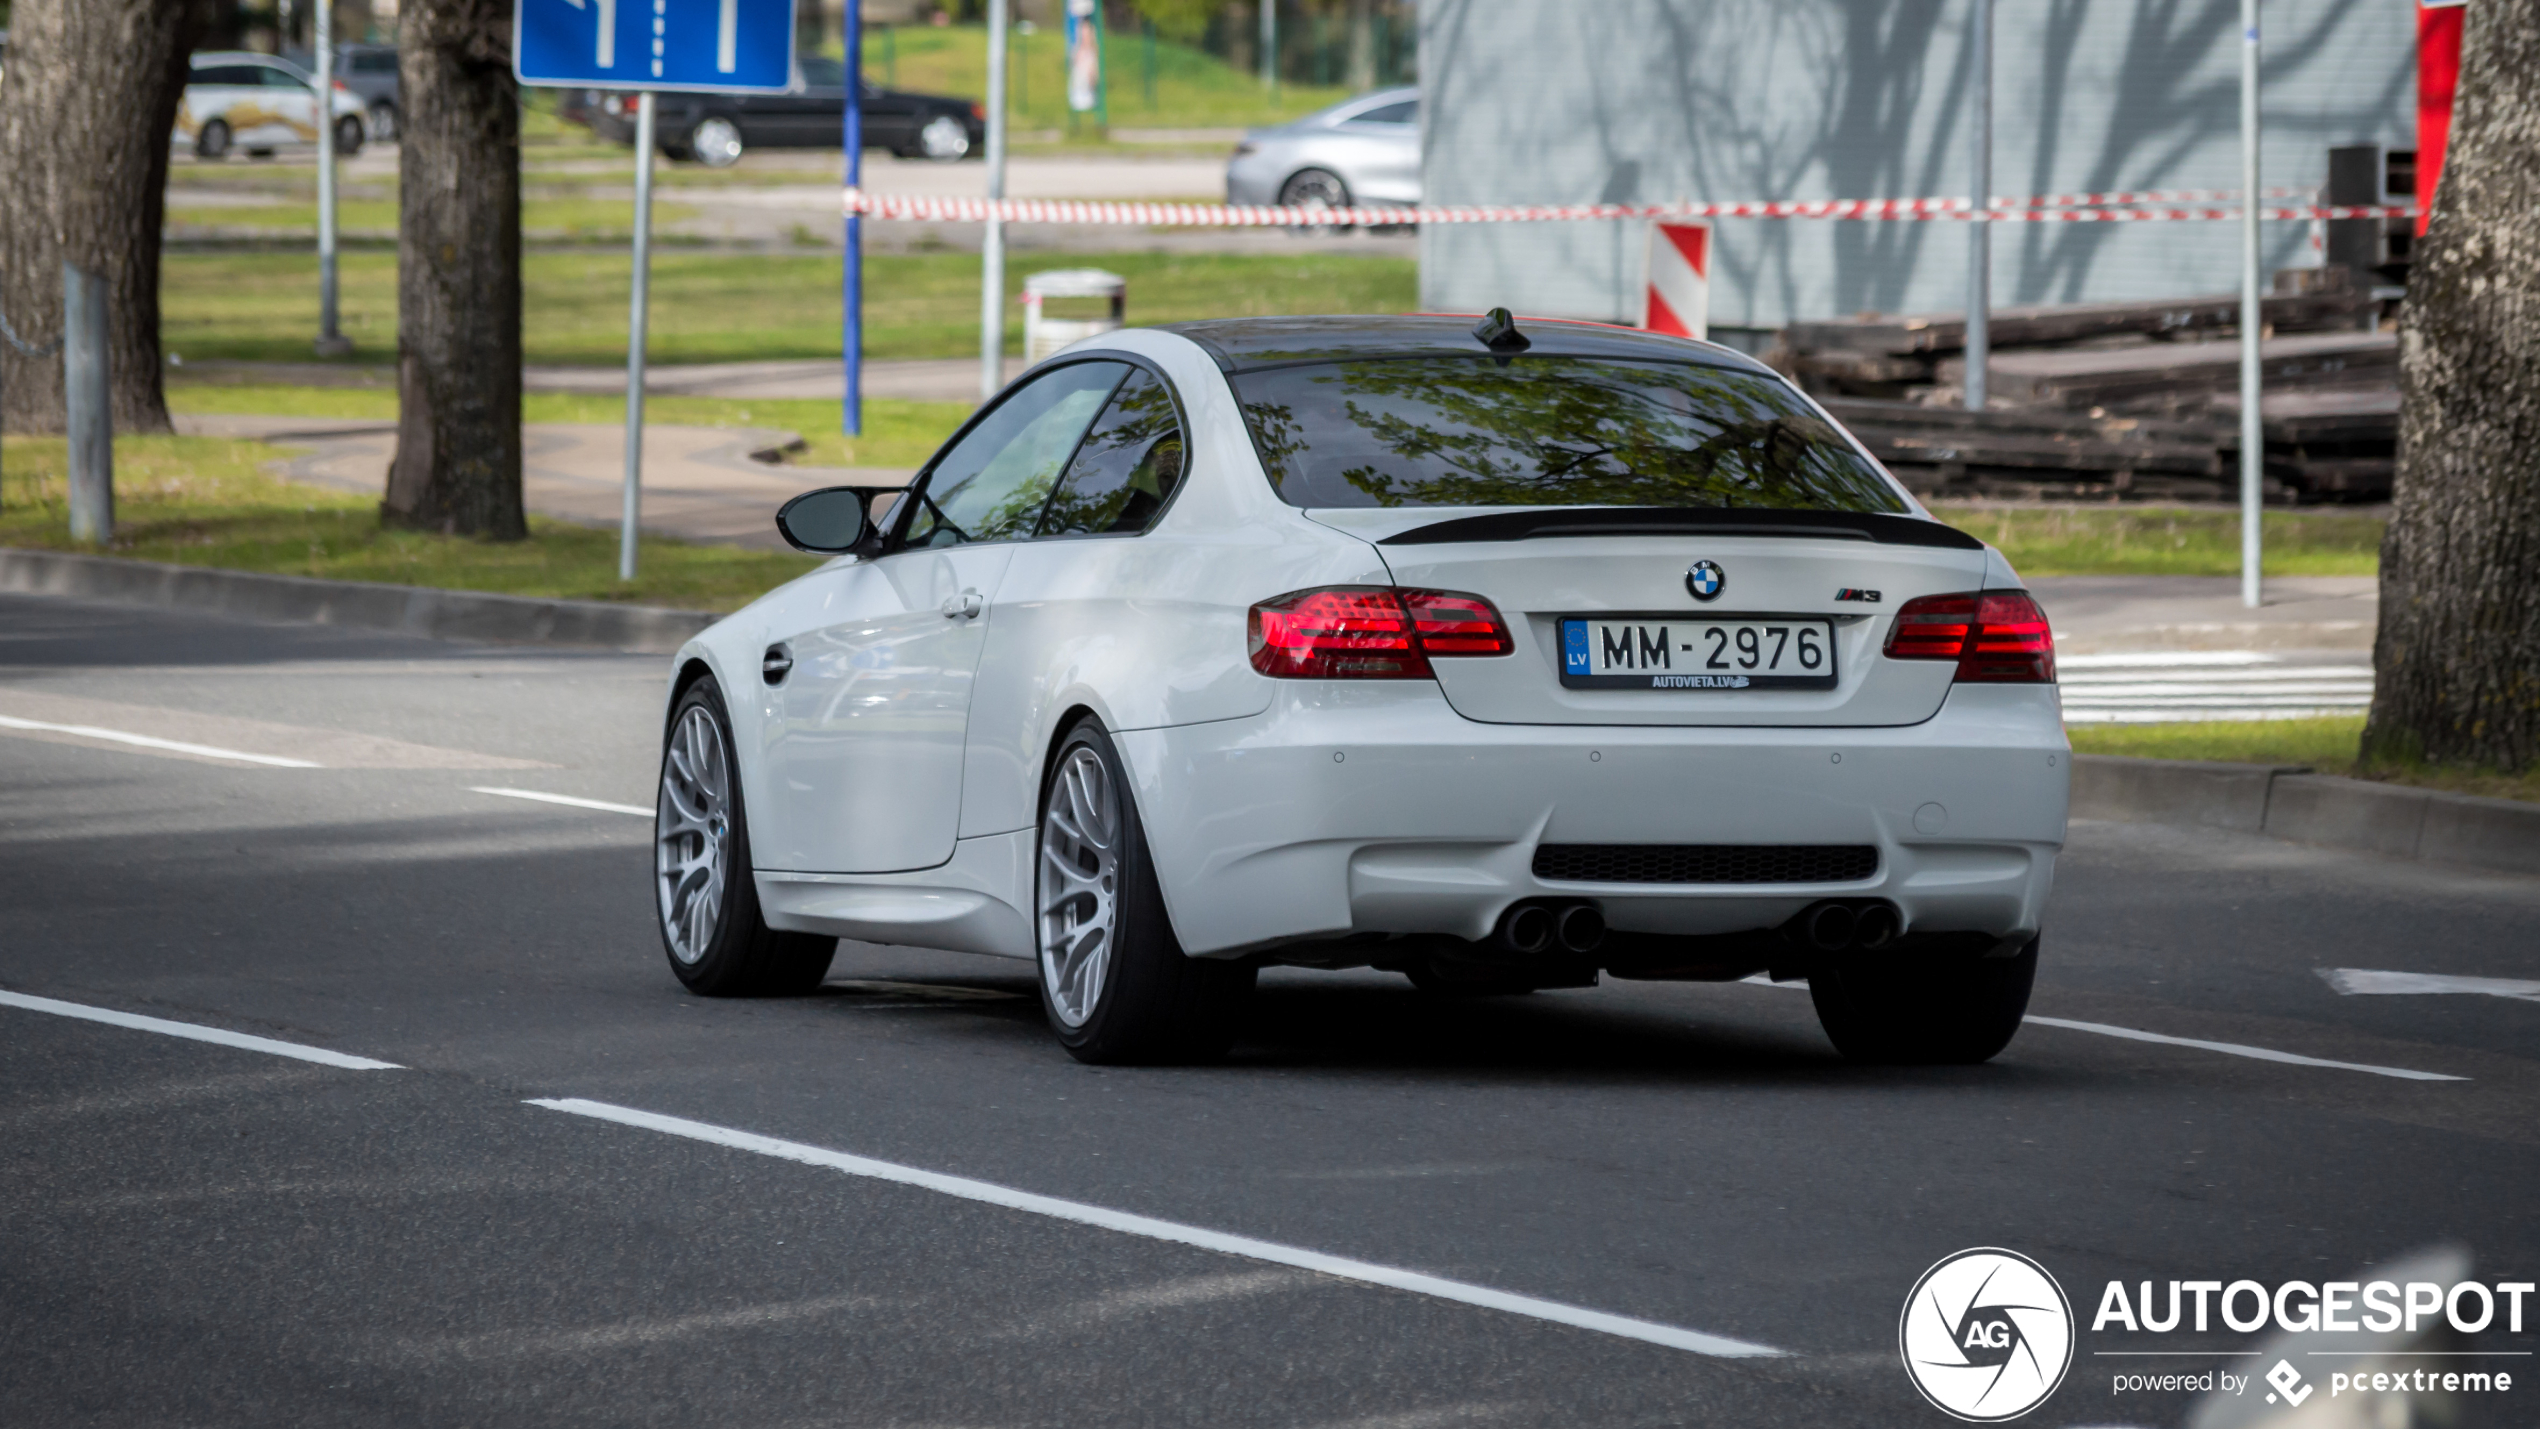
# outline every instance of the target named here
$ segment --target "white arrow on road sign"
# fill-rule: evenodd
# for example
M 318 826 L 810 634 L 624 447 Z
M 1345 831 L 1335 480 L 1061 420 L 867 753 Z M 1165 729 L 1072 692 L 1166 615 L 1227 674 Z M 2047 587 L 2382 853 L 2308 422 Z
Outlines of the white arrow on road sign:
M 615 10 L 617 0 L 591 0 L 597 6 L 598 20 L 595 63 L 601 68 L 614 68 Z M 730 52 L 734 0 L 724 0 L 725 36 L 724 52 L 728 56 Z M 584 9 L 585 0 L 566 0 L 576 10 Z M 728 58 L 721 68 L 728 71 L 733 67 Z

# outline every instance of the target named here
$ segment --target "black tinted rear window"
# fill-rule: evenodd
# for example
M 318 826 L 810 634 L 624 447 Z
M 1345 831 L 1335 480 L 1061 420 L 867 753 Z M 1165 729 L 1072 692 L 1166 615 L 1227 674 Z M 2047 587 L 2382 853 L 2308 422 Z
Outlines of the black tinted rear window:
M 1443 356 L 1319 363 L 1236 374 L 1231 378 L 1262 459 L 1283 501 L 1306 508 L 1589 505 L 1901 512 L 1909 509 L 1871 464 L 1779 380 L 1762 374 L 1667 362 L 1523 355 L 1511 358 Z

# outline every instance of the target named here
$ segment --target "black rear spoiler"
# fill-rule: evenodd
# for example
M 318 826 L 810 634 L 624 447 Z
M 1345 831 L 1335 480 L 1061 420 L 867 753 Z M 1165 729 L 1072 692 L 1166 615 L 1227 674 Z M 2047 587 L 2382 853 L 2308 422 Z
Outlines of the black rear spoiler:
M 1521 510 L 1451 519 L 1381 538 L 1380 546 L 1515 541 L 1539 538 L 1610 536 L 1786 537 L 1862 540 L 1883 544 L 1978 550 L 1985 544 L 1974 536 L 1930 519 L 1890 514 L 1744 508 L 1579 507 Z

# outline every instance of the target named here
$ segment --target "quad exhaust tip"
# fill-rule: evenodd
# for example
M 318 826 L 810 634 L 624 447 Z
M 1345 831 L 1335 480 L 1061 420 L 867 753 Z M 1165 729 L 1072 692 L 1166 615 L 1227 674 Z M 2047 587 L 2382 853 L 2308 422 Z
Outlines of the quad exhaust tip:
M 1556 937 L 1564 950 L 1573 953 L 1593 952 L 1603 942 L 1607 927 L 1600 911 L 1592 904 L 1576 903 L 1562 910 L 1556 918 Z
M 1895 906 L 1882 900 L 1860 903 L 1824 901 L 1803 910 L 1789 926 L 1801 941 L 1820 952 L 1834 953 L 1851 949 L 1874 950 L 1891 945 L 1902 932 L 1902 918 Z
M 1515 905 L 1503 917 L 1495 939 L 1503 950 L 1522 956 L 1538 956 L 1555 949 L 1572 954 L 1585 954 L 1602 945 L 1607 929 L 1600 910 L 1591 902 L 1551 903 L 1532 902 Z

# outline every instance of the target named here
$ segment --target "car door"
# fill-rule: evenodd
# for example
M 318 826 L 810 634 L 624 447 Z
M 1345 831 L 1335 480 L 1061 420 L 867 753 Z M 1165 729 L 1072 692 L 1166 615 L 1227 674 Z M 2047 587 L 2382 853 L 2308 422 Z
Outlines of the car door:
M 896 154 L 910 151 L 915 145 L 916 107 L 913 97 L 907 93 L 885 90 L 866 82 L 859 82 L 859 88 L 864 146 L 888 149 Z
M 799 61 L 795 86 L 783 95 L 761 97 L 770 112 L 768 146 L 827 147 L 841 145 L 844 103 L 843 66 L 839 60 L 824 56 L 810 56 Z
M 1339 127 L 1350 135 L 1349 158 L 1354 195 L 1364 201 L 1387 204 L 1417 204 L 1421 195 L 1417 97 L 1395 101 L 1361 113 Z
M 892 520 L 899 532 L 887 554 L 822 572 L 770 621 L 770 661 L 792 661 L 772 702 L 763 805 L 751 811 L 754 866 L 771 871 L 874 873 L 930 868 L 950 859 L 958 832 L 967 723 L 992 600 L 1017 543 L 1034 533 L 1053 488 L 1095 416 L 1129 369 L 1119 362 L 1079 362 L 1050 369 L 1011 390 L 930 463 Z
M 240 141 L 258 147 L 314 144 L 318 134 L 314 91 L 311 86 L 289 71 L 273 65 L 257 66 L 260 84 L 258 105 L 269 118 L 252 139 L 242 131 Z
M 252 118 L 255 106 L 261 103 L 262 91 L 255 68 L 242 64 L 197 64 L 189 73 L 179 131 L 189 142 L 200 130 L 203 124 L 217 117 L 229 126 L 234 141 L 242 137 L 240 120 L 232 113 L 245 108 Z

